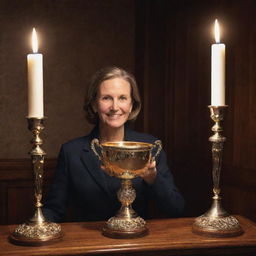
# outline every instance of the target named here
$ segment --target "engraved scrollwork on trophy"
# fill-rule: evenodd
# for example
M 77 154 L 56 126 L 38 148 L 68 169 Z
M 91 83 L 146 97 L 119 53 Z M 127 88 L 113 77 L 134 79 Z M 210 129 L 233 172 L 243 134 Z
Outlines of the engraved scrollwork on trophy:
M 145 220 L 140 217 L 133 218 L 132 220 L 126 219 L 116 219 L 114 216 L 107 221 L 107 226 L 112 229 L 115 230 L 121 231 L 126 230 L 126 232 L 137 230 L 144 228 L 146 224 Z
M 123 180 L 122 183 L 127 183 L 122 186 L 121 187 L 118 191 L 117 195 L 118 199 L 122 204 L 123 205 L 128 205 L 132 204 L 136 197 L 136 193 L 134 188 L 133 188 L 130 180 Z

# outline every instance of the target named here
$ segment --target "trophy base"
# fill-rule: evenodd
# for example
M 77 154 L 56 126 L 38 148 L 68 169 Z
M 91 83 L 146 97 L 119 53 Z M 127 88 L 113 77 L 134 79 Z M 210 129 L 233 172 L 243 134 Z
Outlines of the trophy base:
M 120 239 L 131 238 L 135 238 L 142 237 L 148 234 L 148 229 L 146 226 L 146 222 L 140 217 L 131 218 L 129 219 L 125 218 L 111 217 L 107 222 L 103 228 L 102 233 L 103 235 L 107 237 Z
M 203 216 L 201 216 L 197 218 L 192 226 L 192 231 L 196 234 L 203 235 L 201 236 L 216 237 L 233 237 L 238 236 L 244 233 L 237 219 L 234 217 L 230 215 L 228 216 L 224 216 L 210 217 L 202 215 Z
M 59 224 L 48 222 L 38 223 L 28 222 L 30 223 L 26 223 L 19 225 L 9 237 L 10 242 L 17 245 L 39 246 L 40 246 L 57 242 L 61 240 L 63 236 L 63 234 L 61 230 L 61 226 Z

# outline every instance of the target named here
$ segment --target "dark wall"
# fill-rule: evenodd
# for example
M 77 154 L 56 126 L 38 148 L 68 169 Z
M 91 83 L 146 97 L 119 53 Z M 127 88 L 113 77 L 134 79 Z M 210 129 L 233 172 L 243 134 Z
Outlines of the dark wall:
M 134 0 L 110 0 L 106 1 L 100 0 L 46 0 L 42 1 L 36 0 L 0 0 L 0 117 L 1 121 L 0 130 L 0 159 L 28 158 L 27 152 L 31 149 L 29 142 L 32 136 L 27 127 L 27 123 L 25 118 L 27 114 L 27 70 L 26 55 L 31 52 L 31 33 L 34 26 L 37 30 L 40 42 L 39 51 L 43 54 L 44 62 L 44 97 L 46 122 L 44 131 L 42 135 L 44 139 L 43 147 L 46 151 L 49 158 L 55 158 L 61 144 L 69 139 L 86 134 L 91 128 L 84 119 L 82 108 L 85 89 L 90 76 L 98 69 L 107 65 L 117 65 L 133 71 L 134 67 Z

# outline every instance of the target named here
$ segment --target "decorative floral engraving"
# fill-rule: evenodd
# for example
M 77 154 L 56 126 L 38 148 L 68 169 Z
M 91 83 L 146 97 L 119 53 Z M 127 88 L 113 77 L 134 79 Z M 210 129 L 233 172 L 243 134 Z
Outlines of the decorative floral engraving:
M 235 229 L 239 226 L 239 222 L 238 221 L 235 217 L 231 216 L 224 217 L 220 218 L 221 217 L 215 218 L 211 218 L 203 216 L 201 216 L 195 219 L 195 225 L 201 228 L 205 228 L 215 230 L 230 230 Z
M 50 223 L 46 222 L 46 223 L 31 225 L 25 224 L 25 223 L 20 225 L 15 229 L 14 234 L 16 236 L 21 236 L 34 239 L 38 238 L 42 238 L 50 236 L 59 235 L 61 231 L 61 226 L 55 223 Z
M 115 217 L 111 217 L 107 222 L 107 226 L 112 230 L 118 230 L 123 231 L 121 230 L 130 231 L 135 231 L 139 229 L 141 229 L 145 227 L 146 223 L 141 217 L 138 217 L 130 219 L 120 219 Z
M 132 187 L 121 187 L 118 192 L 117 195 L 119 200 L 122 204 L 126 204 L 126 203 L 130 204 L 135 200 L 136 196 L 136 192 L 134 188 Z

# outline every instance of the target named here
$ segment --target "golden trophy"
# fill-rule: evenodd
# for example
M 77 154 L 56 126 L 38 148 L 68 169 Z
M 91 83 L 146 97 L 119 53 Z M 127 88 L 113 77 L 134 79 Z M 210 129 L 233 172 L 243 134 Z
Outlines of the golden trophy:
M 30 153 L 33 166 L 34 179 L 35 183 L 35 211 L 34 216 L 25 223 L 19 225 L 9 237 L 10 241 L 16 244 L 37 246 L 42 245 L 60 240 L 63 235 L 61 230 L 61 226 L 58 224 L 46 221 L 43 215 L 41 208 L 44 205 L 41 203 L 42 195 L 43 171 L 44 157 L 46 154 L 41 147 L 42 143 L 42 140 L 39 135 L 44 128 L 43 122 L 44 118 L 28 118 L 28 126 L 29 130 L 33 133 L 34 137 L 31 142 L 33 145 L 32 149 Z
M 220 175 L 222 163 L 223 145 L 226 139 L 221 133 L 223 130 L 221 123 L 224 118 L 224 111 L 227 106 L 209 106 L 211 118 L 215 123 L 211 130 L 215 133 L 208 139 L 212 144 L 212 158 L 213 166 L 212 170 L 213 184 L 213 194 L 214 194 L 211 208 L 204 214 L 196 218 L 193 224 L 192 229 L 193 232 L 198 234 L 213 237 L 229 237 L 241 235 L 243 231 L 238 221 L 235 217 L 231 215 L 223 208 L 221 203 L 220 188 Z
M 132 185 L 132 179 L 142 174 L 145 170 L 146 165 L 156 157 L 160 152 L 162 148 L 162 144 L 160 140 L 158 140 L 153 144 L 141 142 L 128 141 L 110 142 L 100 144 L 98 139 L 93 139 L 91 143 L 91 147 L 94 152 L 102 162 L 107 172 L 110 176 L 114 176 L 121 179 L 121 187 L 117 193 L 118 200 L 121 202 L 121 207 L 115 216 L 110 218 L 105 224 L 103 228 L 103 235 L 114 238 L 132 238 L 144 236 L 148 233 L 145 220 L 139 216 L 137 214 L 132 208 L 131 203 L 136 199 L 136 192 Z M 156 152 L 154 156 L 151 155 L 154 148 L 156 148 Z M 95 147 L 96 145 L 101 153 L 99 154 Z

